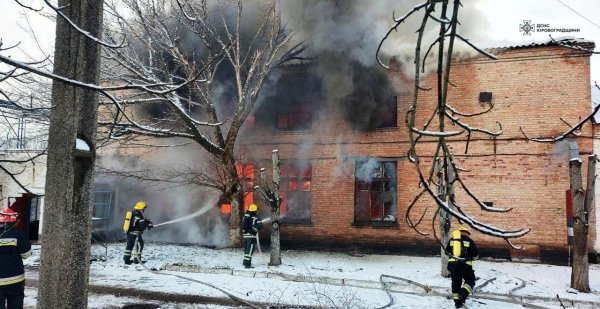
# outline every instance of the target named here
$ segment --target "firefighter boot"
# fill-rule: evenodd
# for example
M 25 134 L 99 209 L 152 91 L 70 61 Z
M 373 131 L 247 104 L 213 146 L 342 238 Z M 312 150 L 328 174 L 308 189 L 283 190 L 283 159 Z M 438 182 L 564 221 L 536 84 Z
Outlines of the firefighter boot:
M 455 299 L 454 301 L 455 305 L 455 308 L 462 308 L 463 306 L 463 301 L 459 299 Z
M 123 259 L 124 260 L 124 264 L 127 265 L 128 265 L 132 264 L 131 257 L 131 253 L 126 251 L 126 252 Z

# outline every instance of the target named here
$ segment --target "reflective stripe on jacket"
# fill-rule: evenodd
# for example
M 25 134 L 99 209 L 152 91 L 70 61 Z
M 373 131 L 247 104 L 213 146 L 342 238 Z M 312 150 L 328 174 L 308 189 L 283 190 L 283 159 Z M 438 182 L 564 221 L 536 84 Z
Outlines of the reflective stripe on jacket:
M 14 224 L 10 223 L 8 224 L 0 224 L 0 286 L 5 286 L 21 282 L 25 279 L 24 272 L 23 259 L 29 257 L 31 254 L 31 246 L 27 238 L 19 231 L 14 228 Z
M 472 265 L 472 260 L 475 260 L 479 258 L 478 250 L 473 240 L 469 237 L 465 235 L 461 235 L 461 240 L 455 239 L 450 239 L 447 245 L 446 250 L 451 256 L 449 257 L 448 262 L 464 261 L 468 265 Z M 458 256 L 452 256 L 453 246 L 457 245 L 461 246 L 460 255 Z

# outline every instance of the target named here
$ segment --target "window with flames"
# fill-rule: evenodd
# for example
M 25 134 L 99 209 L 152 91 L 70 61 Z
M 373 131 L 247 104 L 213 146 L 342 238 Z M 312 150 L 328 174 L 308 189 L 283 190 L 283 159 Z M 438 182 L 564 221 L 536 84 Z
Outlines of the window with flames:
M 280 184 L 280 194 L 282 198 L 280 209 L 280 214 L 283 222 L 288 223 L 311 223 L 311 200 L 312 198 L 311 187 L 312 167 L 309 161 L 300 161 L 298 162 L 282 164 L 280 168 L 281 173 Z
M 355 208 L 354 217 L 355 225 L 397 225 L 397 215 L 396 162 L 380 160 L 370 158 L 357 160 L 355 168 Z
M 243 210 L 246 211 L 251 204 L 254 203 L 254 164 L 237 164 L 236 167 L 237 172 L 242 188 L 244 201 Z M 219 202 L 219 207 L 222 214 L 227 215 L 231 214 L 231 202 L 223 198 Z

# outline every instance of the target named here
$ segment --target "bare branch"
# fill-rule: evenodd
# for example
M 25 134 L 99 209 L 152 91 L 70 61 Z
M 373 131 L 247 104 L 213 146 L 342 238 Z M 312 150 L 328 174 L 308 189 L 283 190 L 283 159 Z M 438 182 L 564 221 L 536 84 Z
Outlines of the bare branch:
M 124 46 L 125 38 L 121 43 L 117 44 L 112 44 L 105 42 L 98 38 L 92 35 L 86 30 L 82 29 L 63 13 L 61 8 L 55 6 L 48 0 L 44 0 L 45 3 L 60 16 L 74 29 L 81 34 L 100 45 L 110 48 L 120 48 Z
M 392 31 L 397 31 L 398 26 L 406 20 L 409 16 L 425 7 L 429 4 L 430 4 L 430 0 L 420 4 L 414 7 L 413 9 L 403 16 L 397 19 L 394 16 L 395 25 L 389 29 L 389 30 L 384 37 L 380 42 L 376 52 L 376 58 L 378 62 L 381 66 L 385 68 L 390 68 L 384 64 L 383 63 L 380 58 L 379 55 L 381 48 L 386 39 L 388 38 Z

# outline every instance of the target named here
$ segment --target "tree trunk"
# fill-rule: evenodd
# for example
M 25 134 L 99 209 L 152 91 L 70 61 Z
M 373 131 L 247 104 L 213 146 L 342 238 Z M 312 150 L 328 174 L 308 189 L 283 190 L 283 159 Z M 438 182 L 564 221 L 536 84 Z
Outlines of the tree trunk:
M 443 209 L 440 209 L 439 221 L 439 225 L 441 233 L 441 240 L 442 244 L 446 244 L 448 242 L 449 238 L 451 223 L 451 215 Z M 438 181 L 438 196 L 441 200 L 445 200 L 445 192 L 444 179 L 442 169 L 442 164 L 441 162 L 442 158 L 437 158 L 435 162 L 435 170 L 437 175 Z M 447 268 L 448 262 L 448 254 L 447 256 L 444 246 L 440 247 L 441 263 L 441 276 L 448 278 L 450 274 Z
M 230 247 L 242 247 L 242 240 L 241 219 L 243 215 L 243 192 L 240 187 L 238 177 L 237 171 L 234 159 L 232 155 L 224 155 L 223 159 L 225 174 L 226 198 L 229 199 L 231 206 L 231 214 L 229 220 L 229 231 Z
M 589 292 L 588 265 L 587 242 L 587 228 L 584 221 L 585 216 L 584 203 L 584 197 L 582 185 L 581 167 L 582 163 L 579 158 L 572 158 L 569 163 L 570 181 L 570 187 L 572 195 L 574 218 L 574 233 L 575 243 L 573 251 L 573 260 L 571 280 L 571 287 L 582 292 Z
M 447 176 L 445 189 L 448 195 L 448 204 L 450 208 L 455 209 L 454 203 L 455 199 L 454 183 L 456 176 L 451 166 L 447 166 L 446 171 L 446 176 Z M 442 243 L 443 245 L 447 244 L 450 239 L 451 235 L 451 229 L 452 215 L 442 210 L 442 214 L 444 215 L 443 234 Z M 443 256 L 442 254 L 442 276 L 447 278 L 451 275 L 447 267 L 448 265 L 448 256 L 442 247 Z
M 276 266 L 281 265 L 280 238 L 280 209 L 281 199 L 279 194 L 280 176 L 280 166 L 278 150 L 273 150 L 272 154 L 273 174 L 273 183 L 274 187 L 272 191 L 273 193 L 273 204 L 271 208 L 271 222 L 270 245 L 270 259 L 269 266 Z
M 52 105 L 49 132 L 45 197 L 40 274 L 38 290 L 38 308 L 87 308 L 88 282 L 91 234 L 91 214 L 93 191 L 93 170 L 95 159 L 95 147 L 98 99 L 98 94 L 94 91 L 78 89 L 54 80 L 52 90 Z M 62 17 L 57 17 L 54 65 L 54 74 L 87 83 L 97 84 L 99 80 L 100 49 L 99 45 L 77 32 Z M 101 37 L 103 1 L 91 0 L 70 1 L 66 0 L 59 0 L 58 6 L 63 7 L 62 12 L 81 28 L 97 37 Z M 92 151 L 75 151 L 76 137 L 86 141 Z

